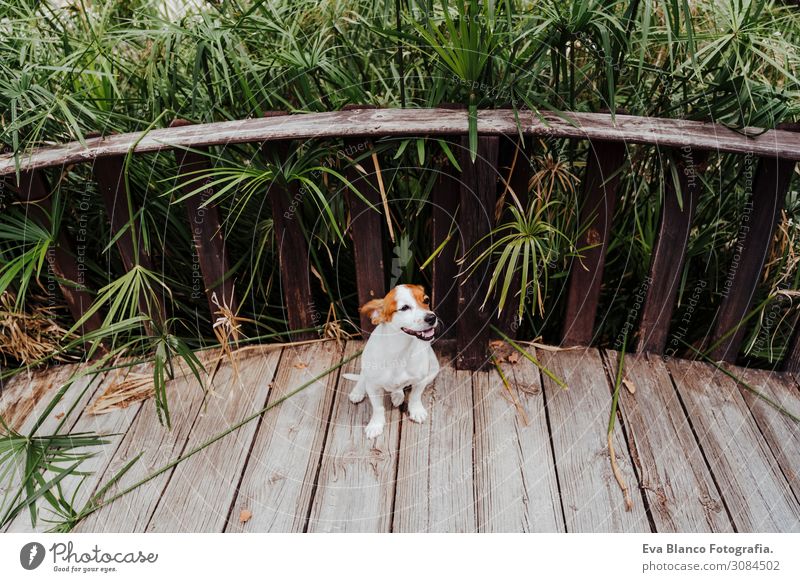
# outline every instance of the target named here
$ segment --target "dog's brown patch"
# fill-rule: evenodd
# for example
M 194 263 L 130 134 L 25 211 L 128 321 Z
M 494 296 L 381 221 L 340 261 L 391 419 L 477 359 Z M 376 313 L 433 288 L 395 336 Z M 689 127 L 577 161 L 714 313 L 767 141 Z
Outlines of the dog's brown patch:
M 382 318 L 382 322 L 387 322 L 391 320 L 397 310 L 397 303 L 395 289 L 392 289 L 384 298 L 383 303 Z
M 420 285 L 405 285 L 411 291 L 412 295 L 418 304 L 422 307 L 428 309 L 429 299 L 425 292 L 424 288 Z
M 396 288 L 390 291 L 383 299 L 374 299 L 368 302 L 359 309 L 361 313 L 369 316 L 374 325 L 390 321 L 397 310 Z M 429 299 L 421 285 L 405 285 L 411 292 L 416 302 L 422 307 L 428 309 Z
M 360 308 L 360 312 L 369 316 L 374 325 L 390 321 L 397 310 L 397 301 L 395 295 L 395 289 L 393 289 L 382 299 L 375 299 L 370 301 Z

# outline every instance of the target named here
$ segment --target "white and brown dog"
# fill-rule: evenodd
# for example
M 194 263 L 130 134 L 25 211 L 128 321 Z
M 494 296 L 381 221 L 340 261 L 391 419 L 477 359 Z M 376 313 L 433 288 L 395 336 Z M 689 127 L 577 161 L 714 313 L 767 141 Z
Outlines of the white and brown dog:
M 404 387 L 411 386 L 408 408 L 409 417 L 412 421 L 422 423 L 428 417 L 422 401 L 423 390 L 436 378 L 440 367 L 430 343 L 434 337 L 439 320 L 429 308 L 429 299 L 420 285 L 399 285 L 393 289 L 382 299 L 375 299 L 361 307 L 361 312 L 370 316 L 372 322 L 377 325 L 366 344 L 362 356 L 360 374 L 343 374 L 346 379 L 358 381 L 349 398 L 354 403 L 360 403 L 368 394 L 372 407 L 372 417 L 365 429 L 367 438 L 374 438 L 381 434 L 385 424 L 384 391 L 389 392 L 393 406 L 400 406 L 404 400 Z

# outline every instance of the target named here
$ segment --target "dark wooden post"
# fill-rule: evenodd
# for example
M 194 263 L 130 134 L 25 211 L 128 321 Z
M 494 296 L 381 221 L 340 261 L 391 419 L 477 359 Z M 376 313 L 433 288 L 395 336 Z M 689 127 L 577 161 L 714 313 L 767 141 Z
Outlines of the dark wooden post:
M 286 310 L 289 329 L 296 332 L 291 335 L 294 340 L 314 339 L 319 335 L 313 331 L 297 331 L 317 327 L 320 323 L 320 316 L 314 302 L 310 281 L 311 275 L 308 244 L 302 230 L 300 211 L 302 191 L 296 181 L 286 183 L 279 177 L 269 185 L 267 194 L 272 208 L 273 225 L 279 250 L 279 258 L 284 306 Z M 293 142 L 285 140 L 265 142 L 262 147 L 263 153 L 268 160 L 284 168 L 288 162 Z M 270 112 L 266 116 L 283 116 L 285 112 Z
M 506 208 L 500 216 L 499 223 L 503 223 L 511 220 L 512 216 L 508 208 L 514 202 L 510 200 L 512 190 L 521 204 L 525 209 L 529 202 L 529 185 L 532 174 L 529 158 L 532 145 L 530 140 L 521 141 L 507 137 L 500 142 L 500 170 L 504 179 L 508 181 L 509 191 L 501 180 L 497 190 L 502 194 L 506 190 Z M 496 316 L 498 329 L 508 336 L 515 339 L 519 327 L 518 314 L 518 297 L 510 293 L 506 298 L 505 306 L 500 314 Z M 518 269 L 512 279 L 510 290 L 517 290 L 521 284 L 521 275 Z M 498 302 L 500 295 L 498 291 L 496 298 Z M 520 290 L 523 294 L 527 290 Z
M 431 291 L 431 307 L 443 323 L 440 333 L 440 338 L 451 338 L 455 337 L 458 308 L 458 287 L 460 282 L 457 278 L 458 272 L 457 257 L 458 249 L 463 247 L 463 241 L 459 242 L 461 233 L 457 218 L 458 207 L 460 195 L 460 182 L 458 172 L 443 151 L 436 159 L 436 165 L 434 171 L 438 172 L 430 195 L 431 209 L 431 252 L 440 249 L 432 263 Z M 450 150 L 456 160 L 460 158 L 461 139 L 459 135 L 451 134 L 439 138 Z M 446 109 L 464 109 L 465 105 L 456 103 L 446 103 L 439 106 Z
M 489 246 L 489 240 L 478 243 L 495 225 L 494 215 L 496 202 L 499 138 L 495 136 L 479 136 L 477 155 L 474 164 L 470 158 L 468 136 L 463 136 L 460 160 L 462 171 L 460 194 L 459 220 L 464 244 L 463 251 L 474 258 Z M 487 292 L 491 265 L 487 262 L 474 271 L 458 288 L 457 353 L 456 366 L 460 369 L 476 370 L 486 365 L 490 331 L 489 324 L 493 308 L 480 309 Z
M 711 358 L 718 361 L 735 362 L 746 331 L 746 323 L 741 323 L 751 308 L 782 208 L 795 166 L 795 161 L 763 157 L 758 162 L 753 187 L 752 204 L 746 208 L 728 279 L 725 285 L 724 296 L 712 338 L 712 345 L 717 344 L 710 354 Z
M 666 344 L 677 291 L 679 287 L 687 250 L 688 240 L 699 194 L 702 188 L 702 183 L 698 175 L 699 170 L 705 163 L 707 152 L 685 148 L 679 152 L 674 150 L 675 155 L 680 157 L 680 161 L 676 160 L 680 193 L 682 205 L 678 201 L 678 191 L 671 175 L 667 174 L 658 235 L 652 256 L 645 300 L 639 330 L 637 350 L 647 352 L 663 353 Z
M 124 229 L 123 233 L 116 239 L 116 245 L 124 266 L 129 271 L 134 268 L 137 264 L 148 270 L 153 270 L 153 266 L 149 256 L 145 251 L 139 240 L 134 240 L 131 229 L 127 227 L 130 219 L 129 213 L 127 189 L 124 177 L 124 167 L 125 155 L 116 155 L 95 160 L 93 167 L 93 172 L 101 195 L 104 201 L 111 228 L 112 237 Z M 140 310 L 147 315 L 160 327 L 167 321 L 163 294 L 155 309 L 151 309 L 143 297 L 140 301 Z M 149 333 L 154 333 L 150 326 L 145 326 Z
M 443 323 L 441 337 L 454 337 L 458 308 L 458 270 L 456 253 L 459 247 L 464 248 L 458 243 L 461 233 L 456 217 L 459 203 L 460 185 L 456 170 L 445 157 L 436 170 L 438 173 L 430 197 L 432 207 L 431 219 L 432 251 L 441 248 L 432 263 L 432 287 L 431 292 L 432 308 Z M 458 155 L 460 141 L 453 137 L 446 141 L 454 155 Z
M 591 343 L 598 305 L 606 254 L 616 202 L 616 196 L 620 170 L 625 161 L 625 144 L 620 142 L 594 141 L 590 143 L 587 167 L 583 185 L 583 198 L 580 223 L 585 229 L 577 243 L 583 258 L 573 260 L 571 269 L 562 336 L 562 345 L 587 345 Z
M 795 321 L 795 327 L 783 361 L 783 370 L 797 374 L 800 373 L 800 315 Z
M 378 168 L 371 163 L 362 162 L 362 166 L 373 168 L 366 175 L 360 172 L 353 164 L 349 164 L 345 173 L 348 180 L 374 208 L 370 207 L 357 195 L 348 188 L 345 189 L 345 197 L 349 209 L 350 219 L 349 229 L 353 245 L 359 305 L 363 305 L 372 299 L 384 297 L 387 291 L 384 246 L 383 223 L 385 219 L 381 216 L 382 199 L 377 178 Z M 345 147 L 344 156 L 355 159 L 372 149 L 371 139 L 347 138 L 344 142 Z M 362 314 L 359 319 L 363 338 L 366 339 L 374 328 L 368 316 Z M 342 110 L 372 109 L 374 106 L 353 105 L 347 106 Z
M 198 181 L 199 174 L 211 168 L 207 155 L 209 148 L 201 148 L 200 151 L 178 150 L 174 151 L 178 168 L 178 174 L 183 183 L 181 187 L 184 194 L 187 195 L 202 188 L 201 192 L 186 199 L 185 202 L 192 239 L 199 262 L 204 282 L 205 291 L 213 323 L 220 308 L 223 304 L 235 314 L 238 312 L 238 302 L 235 294 L 233 281 L 227 277 L 230 266 L 219 211 L 216 204 L 202 206 L 214 193 L 210 176 Z M 174 120 L 170 127 L 179 127 L 192 124 L 184 120 Z M 218 305 L 212 300 L 215 294 Z
M 72 316 L 76 322 L 81 320 L 94 301 L 85 285 L 83 269 L 79 265 L 71 242 L 64 229 L 60 229 L 51 252 L 47 254 L 48 266 L 57 279 L 58 284 Z M 27 171 L 21 173 L 18 194 L 19 199 L 27 204 L 26 209 L 30 217 L 48 232 L 52 227 L 51 220 L 52 206 L 50 198 L 50 190 L 45 177 L 41 171 Z M 81 335 L 99 329 L 102 325 L 100 314 L 96 312 L 85 321 L 80 330 Z

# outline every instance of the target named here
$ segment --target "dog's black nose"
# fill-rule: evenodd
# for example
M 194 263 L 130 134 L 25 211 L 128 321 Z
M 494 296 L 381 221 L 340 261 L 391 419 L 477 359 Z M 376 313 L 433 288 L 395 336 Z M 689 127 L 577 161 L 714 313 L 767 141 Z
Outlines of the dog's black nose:
M 431 312 L 426 315 L 424 319 L 425 323 L 432 325 L 436 323 L 437 319 L 436 315 Z

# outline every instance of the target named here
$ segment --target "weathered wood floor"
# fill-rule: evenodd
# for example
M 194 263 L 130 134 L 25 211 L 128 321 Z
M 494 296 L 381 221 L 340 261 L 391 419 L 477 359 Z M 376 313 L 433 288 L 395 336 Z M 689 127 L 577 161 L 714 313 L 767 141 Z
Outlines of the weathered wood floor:
M 509 393 L 496 371 L 473 373 L 456 371 L 442 354 L 443 371 L 425 395 L 430 414 L 427 424 L 412 424 L 402 410 L 389 409 L 385 434 L 372 441 L 363 436 L 370 405 L 352 405 L 347 398 L 351 385 L 339 373 L 357 370 L 357 359 L 289 398 L 246 425 L 80 522 L 77 532 L 181 531 L 280 532 L 354 531 L 547 532 L 800 531 L 800 426 L 709 364 L 629 355 L 614 442 L 617 463 L 630 489 L 634 506 L 628 512 L 611 468 L 606 434 L 617 354 L 594 349 L 536 350 L 538 359 L 570 386 L 565 392 L 527 360 L 501 363 L 512 389 Z M 66 429 L 115 435 L 86 465 L 93 473 L 77 488 L 77 480 L 64 480 L 65 495 L 75 493 L 78 506 L 137 454 L 142 456 L 109 494 L 138 481 L 242 419 L 293 391 L 362 347 L 361 342 L 326 343 L 248 351 L 239 355 L 238 380 L 232 367 L 207 355 L 214 391 L 207 397 L 193 378 L 176 379 L 169 385 L 173 430 L 159 426 L 152 400 L 93 417 L 83 409 L 116 378 L 114 372 L 76 383 L 69 395 L 87 388 L 71 413 L 74 395 L 54 410 L 40 431 L 46 435 L 66 412 Z M 73 369 L 68 366 L 8 382 L 0 398 L 0 410 L 9 423 L 25 431 Z M 800 414 L 798 377 L 736 368 L 732 371 L 795 414 Z M 8 531 L 31 530 L 26 513 L 11 524 Z

